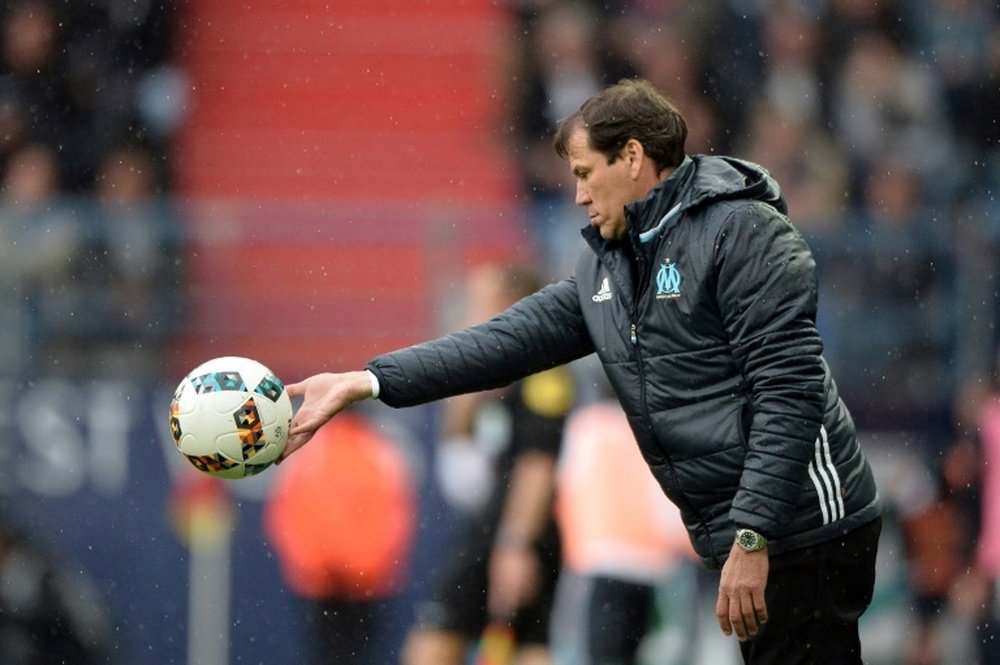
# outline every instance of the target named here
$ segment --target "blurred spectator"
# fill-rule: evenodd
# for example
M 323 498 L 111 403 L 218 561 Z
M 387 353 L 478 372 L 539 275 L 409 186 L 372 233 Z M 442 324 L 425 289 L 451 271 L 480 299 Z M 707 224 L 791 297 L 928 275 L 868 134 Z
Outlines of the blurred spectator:
M 738 142 L 736 155 L 764 165 L 782 185 L 782 191 L 788 205 L 789 213 L 797 228 L 808 236 L 815 250 L 821 242 L 837 244 L 844 229 L 845 193 L 848 186 L 848 165 L 844 155 L 831 135 L 809 115 L 799 115 L 794 111 L 762 100 L 751 112 L 745 140 Z
M 547 2 L 522 2 L 519 6 L 524 39 L 524 48 L 514 75 L 518 82 L 514 87 L 512 124 L 514 128 L 514 145 L 519 154 L 532 227 L 553 274 L 563 274 L 575 259 L 575 242 L 583 222 L 572 201 L 573 183 L 562 162 L 551 148 L 551 138 L 557 122 L 572 112 L 587 98 L 620 72 L 605 43 L 600 12 L 592 3 L 561 0 Z
M 943 210 L 950 217 L 953 239 L 955 275 L 957 296 L 955 306 L 957 320 L 955 343 L 949 354 L 954 363 L 956 376 L 966 380 L 983 376 L 983 367 L 990 367 L 997 351 L 1000 311 L 1000 265 L 997 260 L 1000 250 L 1000 206 L 988 188 L 970 190 L 973 200 L 966 202 L 956 202 Z
M 931 665 L 948 662 L 949 646 L 943 634 L 944 621 L 947 616 L 953 587 L 965 569 L 965 563 L 969 558 L 969 545 L 975 531 L 976 512 L 967 495 L 974 493 L 976 476 L 974 456 L 970 459 L 969 447 L 962 441 L 948 449 L 934 466 L 930 489 L 924 502 L 900 507 L 900 514 L 909 591 L 912 598 L 914 619 L 903 662 L 909 665 Z
M 525 378 L 500 391 L 457 396 L 445 401 L 441 439 L 437 445 L 437 477 L 443 496 L 461 520 L 457 542 L 452 546 L 427 599 L 417 605 L 417 620 L 407 636 L 402 662 L 408 665 L 461 665 L 476 646 L 487 658 L 492 650 L 514 651 L 518 665 L 547 665 L 550 661 L 548 646 L 550 611 L 560 565 L 560 544 L 552 509 L 554 494 L 554 472 L 565 417 L 575 398 L 575 384 L 566 368 L 557 368 Z M 530 268 L 486 264 L 470 272 L 465 300 L 465 322 L 484 321 L 542 286 L 543 282 Z
M 51 230 L 46 237 L 47 251 L 61 252 L 60 270 L 52 270 L 39 276 L 38 296 L 31 303 L 37 338 L 41 347 L 41 361 L 48 372 L 76 378 L 101 375 L 140 380 L 155 379 L 170 335 L 179 327 L 181 291 L 181 240 L 173 204 L 166 198 L 156 194 L 154 165 L 148 151 L 138 146 L 123 146 L 109 153 L 98 175 L 94 200 L 66 199 L 52 186 L 45 201 L 46 216 L 64 220 L 62 225 L 75 228 L 74 246 L 52 242 Z
M 523 163 L 530 194 L 537 196 L 560 186 L 564 178 L 553 181 L 558 158 L 550 148 L 551 134 L 557 122 L 575 110 L 579 104 L 604 84 L 606 77 L 596 44 L 600 37 L 598 15 L 587 3 L 553 2 L 536 12 L 526 12 L 522 19 L 526 35 L 526 44 L 519 72 L 517 110 L 514 119 L 517 124 L 517 140 L 523 153 Z
M 168 180 L 167 155 L 173 134 L 184 115 L 187 98 L 183 77 L 170 60 L 172 53 L 174 1 L 169 0 L 158 2 L 135 2 L 131 0 L 103 0 L 89 3 L 66 3 L 60 7 L 60 16 L 67 27 L 65 41 L 66 65 L 64 73 L 67 92 L 85 125 L 76 142 L 87 169 L 81 174 L 81 188 L 88 188 L 106 156 L 107 146 L 139 142 L 144 144 L 155 166 L 154 183 L 159 190 Z
M 181 78 L 170 64 L 173 2 L 143 3 L 115 0 L 92 3 L 58 3 L 51 0 L 14 0 L 0 8 L 0 164 L 5 172 L 0 233 L 4 239 L 2 275 L 13 287 L 5 290 L 3 309 L 10 314 L 0 347 L 0 374 L 23 376 L 33 371 L 79 376 L 100 372 L 134 378 L 152 376 L 175 323 L 180 241 L 171 206 L 166 201 L 171 174 L 166 159 L 168 143 L 182 116 L 186 98 Z M 108 148 L 142 144 L 144 148 Z
M 853 172 L 858 175 L 854 186 L 859 187 L 878 159 L 888 155 L 905 162 L 921 176 L 923 195 L 946 195 L 947 174 L 953 156 L 948 126 L 945 120 L 942 92 L 939 81 L 887 36 L 879 32 L 865 32 L 849 43 L 842 67 L 836 72 L 832 90 L 832 123 L 842 145 L 848 152 Z
M 702 91 L 704 87 L 704 73 L 701 44 L 694 29 L 689 26 L 693 20 L 686 17 L 656 22 L 645 21 L 639 16 L 619 20 L 615 28 L 617 49 L 627 56 L 627 61 L 635 64 L 637 74 L 649 80 L 679 107 L 684 109 L 689 119 L 687 146 L 692 153 L 705 153 L 714 151 L 720 141 L 718 113 L 713 103 Z
M 182 292 L 181 238 L 175 209 L 171 200 L 158 193 L 156 164 L 148 149 L 140 146 L 121 146 L 106 155 L 97 178 L 95 230 L 93 237 L 97 244 L 92 250 L 93 265 L 90 270 L 99 272 L 87 286 L 100 301 L 94 304 L 102 315 L 102 324 L 96 346 L 100 351 L 98 373 L 151 379 L 155 377 L 167 343 L 180 325 Z
M 186 96 L 169 61 L 173 2 L 136 2 L 113 0 L 95 3 L 57 3 L 52 0 L 15 0 L 2 11 L 3 58 L 0 64 L 0 87 L 20 105 L 28 139 L 59 147 L 60 182 L 65 192 L 89 192 L 107 145 L 127 140 L 144 140 L 156 149 L 158 160 L 165 161 L 168 142 L 182 115 Z
M 997 116 L 996 76 L 998 69 L 996 46 L 990 43 L 998 39 L 996 22 L 998 7 L 995 2 L 982 0 L 929 0 L 921 10 L 912 12 L 914 33 L 914 51 L 933 67 L 941 83 L 948 113 L 949 123 L 954 133 L 973 144 L 985 145 L 990 137 L 997 139 L 997 130 L 990 127 Z M 982 92 L 991 88 L 993 102 L 984 108 L 980 103 L 988 101 Z
M 600 401 L 575 409 L 568 418 L 557 473 L 557 520 L 562 537 L 564 566 L 553 611 L 553 656 L 559 665 L 611 665 L 637 662 L 644 641 L 647 652 L 653 646 L 648 638 L 656 622 L 658 587 L 670 587 L 677 607 L 688 607 L 695 602 L 695 588 L 683 578 L 696 575 L 695 556 L 676 506 L 667 499 L 646 466 L 625 416 L 617 402 Z M 696 645 L 693 633 L 698 620 L 689 610 L 673 615 L 675 635 L 668 648 L 657 651 L 652 663 L 692 663 Z M 735 648 L 731 655 L 738 658 Z
M 951 246 L 948 231 L 921 198 L 921 179 L 909 164 L 887 155 L 874 163 L 863 186 L 863 206 L 852 211 L 845 227 L 847 241 L 839 248 L 830 247 L 818 257 L 827 290 L 837 309 L 829 318 L 831 364 L 852 365 L 859 368 L 840 381 L 859 394 L 879 395 L 875 402 L 852 405 L 858 416 L 871 425 L 919 429 L 932 424 L 942 425 L 947 419 L 953 385 L 948 364 L 948 345 L 953 336 L 954 271 L 950 261 Z
M 765 57 L 762 92 L 761 96 L 781 114 L 812 126 L 822 126 L 822 107 L 823 93 L 818 66 L 821 53 L 820 25 L 816 16 L 800 3 L 786 0 L 773 4 L 763 28 L 763 42 Z
M 699 25 L 703 57 L 703 89 L 718 114 L 717 153 L 732 153 L 735 144 L 746 132 L 747 112 L 760 93 L 764 60 L 762 44 L 762 27 L 770 19 L 768 12 L 772 3 L 755 0 L 722 0 L 717 2 L 699 3 Z M 686 116 L 691 113 L 681 106 Z
M 974 194 L 979 187 L 995 187 L 1000 181 L 1000 125 L 995 121 L 1000 114 L 1000 95 L 997 90 L 1000 77 L 1000 5 L 984 0 L 932 0 L 924 11 L 914 12 L 916 39 L 915 51 L 941 82 L 949 126 L 962 151 L 952 167 L 956 170 L 955 178 L 965 187 L 955 192 L 957 197 Z
M 304 602 L 303 616 L 308 648 L 302 663 L 345 663 L 372 665 L 381 664 L 392 605 L 406 581 L 416 519 L 416 496 L 409 468 L 398 443 L 379 428 L 372 415 L 359 407 L 335 419 L 317 433 L 319 444 L 306 455 L 282 464 L 265 507 L 265 530 L 277 554 L 286 583 Z
M 909 0 L 881 0 L 874 2 L 867 0 L 820 0 L 816 5 L 821 7 L 820 23 L 823 27 L 822 33 L 823 41 L 819 68 L 826 83 L 830 83 L 836 72 L 842 68 L 845 59 L 853 46 L 867 34 L 878 33 L 901 47 L 909 43 L 910 29 L 904 9 Z
M 53 335 L 57 335 L 62 327 L 70 325 L 75 312 L 64 308 L 71 285 L 72 270 L 80 248 L 81 233 L 75 217 L 60 206 L 56 157 L 50 149 L 40 144 L 26 144 L 11 155 L 3 175 L 0 203 L 0 278 L 4 282 L 0 303 L 5 324 L 0 329 L 0 375 L 28 378 L 44 366 L 51 366 L 54 359 L 43 357 Z
M 59 187 L 71 187 L 81 179 L 79 172 L 81 160 L 77 142 L 71 138 L 79 134 L 83 119 L 80 111 L 76 108 L 65 84 L 66 66 L 59 22 L 51 0 L 15 0 L 6 6 L 0 15 L 2 40 L 2 59 L 0 63 L 0 84 L 6 90 L 11 104 L 20 111 L 20 121 L 24 123 L 24 140 L 60 147 L 57 162 Z
M 112 639 L 110 616 L 103 600 L 90 580 L 77 571 L 72 571 L 26 535 L 25 531 L 4 519 L 0 519 L 0 661 L 6 665 L 52 665 L 58 663 L 93 665 L 110 662 Z
M 966 421 L 977 445 L 978 454 L 975 478 L 979 483 L 970 482 L 967 486 L 977 491 L 979 502 L 978 520 L 973 523 L 969 555 L 963 562 L 966 566 L 963 574 L 958 577 L 951 593 L 952 604 L 960 614 L 968 620 L 972 630 L 978 662 L 973 665 L 989 665 L 1000 662 L 1000 545 L 1000 435 L 1000 354 L 998 354 L 988 380 L 971 382 L 961 396 L 962 402 L 958 410 L 971 420 Z
M 27 141 L 28 134 L 27 119 L 27 114 L 17 88 L 9 78 L 2 78 L 0 82 L 0 169 L 6 164 L 13 151 Z

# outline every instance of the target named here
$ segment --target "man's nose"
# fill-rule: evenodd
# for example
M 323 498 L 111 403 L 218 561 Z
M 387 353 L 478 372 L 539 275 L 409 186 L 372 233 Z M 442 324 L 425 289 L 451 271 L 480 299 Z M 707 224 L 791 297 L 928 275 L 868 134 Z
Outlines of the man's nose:
M 575 203 L 579 206 L 585 206 L 589 205 L 591 201 L 588 190 L 582 183 L 578 183 L 576 187 L 576 194 Z

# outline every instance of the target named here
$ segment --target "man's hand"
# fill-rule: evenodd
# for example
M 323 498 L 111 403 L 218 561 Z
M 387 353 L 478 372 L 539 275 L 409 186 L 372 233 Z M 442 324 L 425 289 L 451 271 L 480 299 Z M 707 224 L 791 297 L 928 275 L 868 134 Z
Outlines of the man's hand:
M 286 446 L 279 459 L 279 463 L 308 442 L 320 427 L 342 410 L 355 402 L 371 397 L 372 393 L 371 379 L 365 370 L 338 374 L 328 373 L 315 375 L 297 383 L 286 385 L 286 390 L 290 398 L 303 397 L 304 401 L 292 419 L 288 440 Z
M 765 590 L 769 568 L 767 548 L 754 552 L 747 553 L 734 543 L 729 557 L 722 569 L 716 611 L 718 622 L 724 634 L 731 635 L 734 631 L 739 640 L 743 641 L 755 635 L 767 620 L 767 610 L 765 600 Z

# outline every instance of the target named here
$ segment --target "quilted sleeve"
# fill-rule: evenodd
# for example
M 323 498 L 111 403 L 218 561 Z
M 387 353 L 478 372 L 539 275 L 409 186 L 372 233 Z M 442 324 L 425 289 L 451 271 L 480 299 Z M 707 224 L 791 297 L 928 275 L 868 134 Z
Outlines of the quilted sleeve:
M 376 357 L 367 366 L 380 380 L 380 400 L 393 407 L 410 406 L 433 401 L 453 395 L 502 387 L 531 374 L 574 360 L 592 352 L 593 347 L 582 316 L 575 281 L 571 278 L 548 286 L 536 293 L 523 299 L 489 321 L 432 340 Z

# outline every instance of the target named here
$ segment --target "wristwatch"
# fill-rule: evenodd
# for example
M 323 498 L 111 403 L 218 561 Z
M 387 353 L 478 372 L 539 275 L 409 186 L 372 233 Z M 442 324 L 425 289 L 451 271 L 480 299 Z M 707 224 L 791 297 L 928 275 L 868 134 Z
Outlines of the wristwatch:
M 737 528 L 735 542 L 744 552 L 753 552 L 761 550 L 767 547 L 768 541 L 764 536 L 751 529 L 743 528 Z

